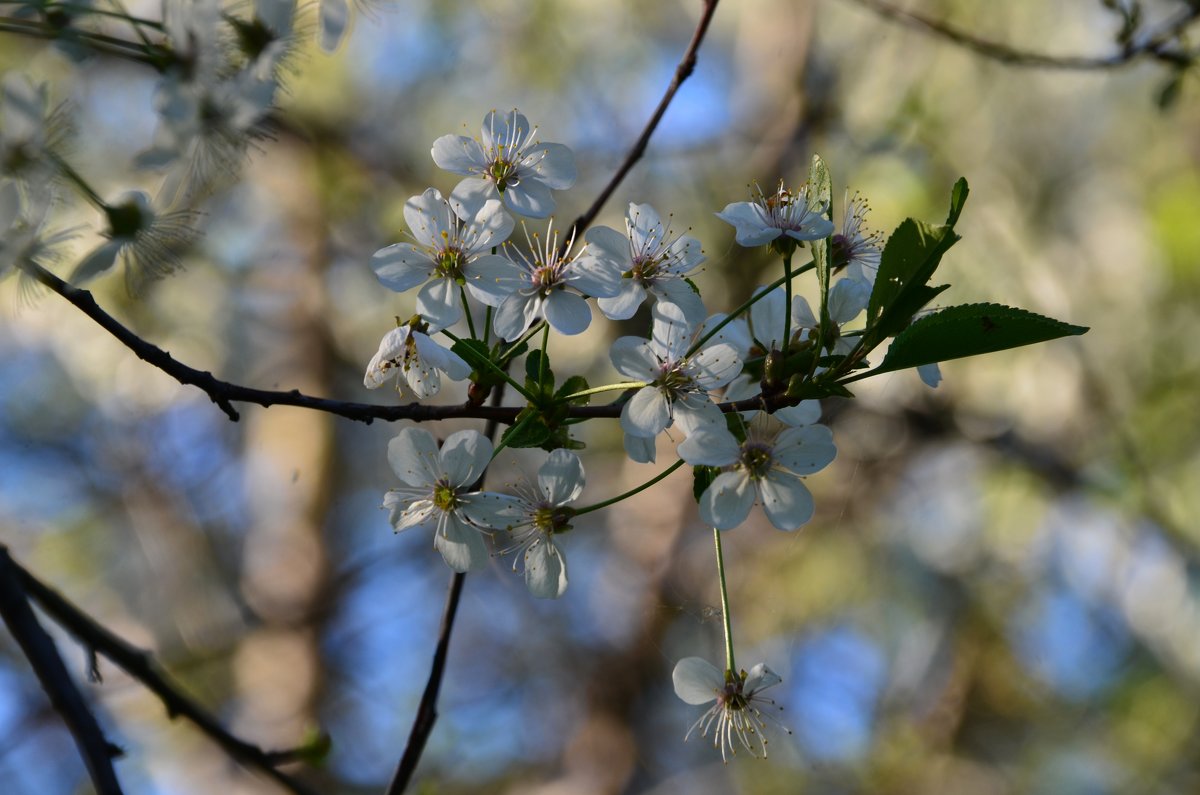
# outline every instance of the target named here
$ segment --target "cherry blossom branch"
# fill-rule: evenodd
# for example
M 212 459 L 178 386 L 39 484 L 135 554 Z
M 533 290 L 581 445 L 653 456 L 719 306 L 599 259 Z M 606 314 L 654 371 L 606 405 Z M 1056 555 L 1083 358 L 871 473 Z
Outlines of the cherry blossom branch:
M 107 740 L 58 653 L 51 638 L 40 624 L 30 605 L 28 595 L 22 582 L 24 573 L 11 558 L 6 547 L 0 544 L 0 614 L 28 660 L 55 709 L 63 718 L 75 741 L 97 792 L 101 795 L 120 795 L 122 790 L 112 764 L 112 758 L 121 755 L 121 750 Z
M 688 47 L 677 67 L 673 78 L 654 112 L 637 140 L 613 176 L 590 207 L 574 221 L 564 238 L 564 251 L 566 245 L 590 226 L 604 205 L 627 175 L 644 154 L 650 139 L 683 82 L 689 78 L 695 68 L 699 48 L 706 34 L 719 0 L 703 0 L 703 10 Z
M 1139 42 L 1132 35 L 1115 54 L 1099 56 L 1058 56 L 1024 50 L 999 42 L 988 40 L 939 20 L 905 9 L 899 8 L 886 0 L 852 0 L 857 4 L 888 20 L 943 39 L 977 54 L 1008 65 L 1018 67 L 1075 70 L 1098 70 L 1119 68 L 1145 56 L 1177 66 L 1186 66 L 1200 54 L 1171 45 L 1188 27 L 1200 17 L 1200 4 L 1189 2 L 1187 7 Z
M 134 647 L 99 623 L 11 559 L 6 548 L 0 545 L 0 590 L 8 589 L 10 580 L 32 599 L 36 601 L 46 613 L 78 640 L 91 655 L 97 653 L 107 658 L 147 688 L 163 703 L 170 719 L 183 716 L 217 744 L 232 758 L 246 767 L 258 770 L 296 795 L 316 795 L 315 791 L 292 776 L 279 770 L 277 766 L 294 760 L 304 753 L 294 750 L 266 751 L 231 734 L 207 711 L 184 692 L 162 672 L 150 654 Z M 119 790 L 103 790 L 97 782 L 97 788 L 102 792 L 119 792 Z

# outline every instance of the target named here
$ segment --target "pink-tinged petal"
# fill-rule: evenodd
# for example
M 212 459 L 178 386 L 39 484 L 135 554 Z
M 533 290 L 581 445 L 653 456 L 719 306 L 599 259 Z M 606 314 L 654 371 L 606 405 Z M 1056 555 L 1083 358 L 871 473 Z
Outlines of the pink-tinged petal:
M 798 475 L 812 474 L 829 465 L 836 457 L 837 450 L 833 442 L 830 429 L 821 425 L 807 425 L 785 429 L 776 437 L 772 455 L 778 465 Z
M 436 166 L 456 174 L 467 176 L 482 173 L 488 164 L 484 153 L 478 142 L 469 137 L 450 134 L 439 137 L 432 145 L 431 154 Z
M 783 679 L 763 663 L 759 663 L 750 670 L 743 685 L 743 692 L 748 697 L 781 683 Z
M 627 336 L 619 338 L 610 346 L 610 360 L 617 371 L 627 377 L 651 382 L 658 377 L 662 362 L 656 357 L 647 341 L 638 337 Z
M 451 485 L 461 488 L 468 488 L 481 477 L 491 459 L 493 446 L 490 440 L 477 431 L 471 430 L 462 430 L 454 433 L 447 437 L 441 449 L 441 458 L 448 481 Z
M 397 292 L 404 292 L 426 281 L 434 271 L 434 264 L 427 254 L 411 244 L 398 243 L 377 251 L 372 257 L 371 266 L 380 282 L 386 287 Z
M 467 520 L 479 526 L 497 530 L 506 530 L 527 519 L 524 503 L 516 497 L 492 492 L 477 492 L 460 496 L 460 511 Z
M 549 187 L 536 179 L 525 179 L 517 184 L 509 186 L 502 194 L 503 199 L 505 204 L 514 211 L 529 218 L 546 218 L 553 213 L 556 205 Z
M 554 290 L 545 300 L 543 311 L 547 322 L 558 332 L 565 335 L 573 335 L 581 333 L 587 329 L 591 321 L 591 310 L 584 298 L 563 290 Z
M 667 398 L 658 387 L 648 386 L 637 391 L 622 409 L 620 421 L 621 427 L 626 433 L 646 437 L 654 437 L 670 424 L 670 406 Z
M 796 427 L 814 424 L 821 418 L 821 409 L 819 400 L 805 400 L 796 405 L 779 409 L 772 413 L 774 417 L 787 425 Z
M 405 219 L 415 239 L 423 246 L 438 248 L 443 244 L 443 232 L 448 235 L 454 232 L 457 221 L 457 217 L 450 205 L 436 189 L 428 188 L 422 194 L 412 197 L 406 202 L 403 210 Z
M 616 296 L 599 298 L 597 302 L 599 308 L 604 315 L 610 319 L 617 320 L 626 320 L 633 316 L 646 297 L 646 291 L 641 285 L 631 279 L 622 279 L 620 290 Z
M 435 333 L 456 323 L 462 316 L 462 307 L 458 287 L 452 278 L 434 278 L 427 282 L 418 293 L 416 305 L 418 313 L 428 322 L 430 331 Z
M 469 263 L 464 270 L 466 285 L 472 296 L 486 305 L 494 307 L 498 306 L 511 294 L 525 284 L 520 268 L 501 255 L 482 255 Z
M 536 598 L 559 598 L 567 589 L 567 569 L 565 559 L 550 537 L 546 536 L 537 540 L 526 549 L 524 556 L 525 582 L 531 594 Z
M 449 567 L 456 572 L 465 572 L 482 566 L 488 558 L 487 550 L 479 531 L 454 514 L 447 514 L 439 531 L 435 536 L 435 545 Z
M 443 473 L 442 465 L 435 440 L 429 432 L 420 428 L 404 428 L 389 442 L 388 459 L 395 473 L 403 483 L 416 487 L 431 486 L 439 480 Z
M 749 478 L 742 472 L 727 472 L 719 475 L 702 495 L 699 505 L 699 513 L 703 522 L 720 530 L 732 529 L 744 522 L 754 504 L 755 490 Z
M 531 148 L 523 159 L 522 164 L 530 168 L 539 180 L 549 188 L 555 190 L 564 190 L 572 187 L 578 178 L 574 154 L 566 145 L 554 143 L 543 143 Z
M 696 657 L 688 657 L 679 661 L 673 670 L 672 679 L 676 695 L 687 704 L 700 705 L 715 700 L 725 689 L 724 672 L 702 658 Z
M 573 501 L 582 493 L 585 483 L 584 469 L 578 455 L 566 449 L 557 449 L 552 452 L 547 460 L 539 469 L 537 478 L 539 487 L 546 500 L 552 505 L 561 506 Z
M 816 509 L 811 493 L 797 476 L 777 470 L 773 470 L 757 483 L 768 520 L 777 528 L 786 531 L 796 530 L 811 519 Z
M 715 214 L 719 218 L 735 227 L 735 237 L 738 244 L 744 247 L 753 247 L 767 244 L 782 234 L 781 230 L 766 223 L 760 211 L 751 202 L 738 202 L 729 204 L 722 212 Z

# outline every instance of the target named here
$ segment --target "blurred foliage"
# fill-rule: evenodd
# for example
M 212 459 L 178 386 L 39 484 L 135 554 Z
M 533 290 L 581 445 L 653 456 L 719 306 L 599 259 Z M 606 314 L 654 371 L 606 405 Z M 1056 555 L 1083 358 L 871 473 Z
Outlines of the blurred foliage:
M 1194 311 L 1200 279 L 1200 104 L 1186 76 L 1167 112 L 1156 106 L 1168 74 L 1159 63 L 1080 73 L 1011 68 L 839 1 L 745 0 L 721 4 L 693 80 L 685 85 L 648 152 L 598 221 L 616 227 L 628 201 L 650 202 L 704 242 L 709 259 L 699 281 L 712 309 L 736 305 L 778 265 L 737 247 L 713 211 L 746 197 L 749 182 L 800 181 L 813 151 L 830 163 L 835 183 L 871 198 L 873 226 L 890 231 L 904 216 L 939 218 L 954 178 L 968 176 L 973 197 L 957 228 L 964 238 L 942 266 L 948 305 L 993 300 L 1093 328 L 1087 336 L 947 365 L 936 392 L 905 371 L 859 384 L 859 400 L 824 402 L 841 453 L 832 467 L 807 481 L 817 498 L 818 519 L 794 536 L 755 522 L 725 535 L 739 660 L 765 661 L 785 679 L 775 692 L 795 736 L 773 738 L 770 760 L 721 763 L 703 741 L 680 742 L 695 713 L 672 695 L 669 670 L 684 655 L 719 656 L 721 633 L 710 536 L 697 520 L 687 471 L 614 510 L 582 517 L 565 541 L 573 579 L 562 600 L 535 604 L 504 558 L 468 579 L 437 728 L 418 774 L 418 792 L 1176 793 L 1200 789 L 1200 589 L 1197 582 L 1200 500 L 1200 316 Z M 252 409 L 234 426 L 201 395 L 150 369 L 53 295 L 26 305 L 8 284 L 0 337 L 0 533 L 19 561 L 132 642 L 144 646 L 237 733 L 265 747 L 290 747 L 328 732 L 333 747 L 307 778 L 328 792 L 380 792 L 399 756 L 427 671 L 448 574 L 426 538 L 392 535 L 378 502 L 393 482 L 384 451 L 394 428 L 358 425 L 285 408 Z M 100 303 L 182 360 L 242 383 L 366 401 L 360 375 L 380 336 L 413 302 L 379 287 L 366 264 L 373 250 L 400 239 L 402 201 L 431 184 L 446 192 L 456 179 L 435 169 L 427 151 L 438 134 L 476 128 L 487 109 L 516 107 L 579 154 L 580 184 L 560 199 L 560 218 L 574 218 L 608 179 L 664 89 L 700 10 L 697 2 L 400 1 L 359 15 L 351 38 L 330 58 L 305 40 L 272 137 L 250 157 L 244 178 L 207 201 L 205 237 L 186 270 L 134 303 L 116 278 L 95 285 Z M 0 68 L 32 71 L 80 113 L 75 155 L 110 192 L 132 187 L 130 162 L 152 134 L 153 74 L 100 57 L 79 70 L 46 45 L 1 33 Z M 127 750 L 117 767 L 130 793 L 275 792 L 272 784 L 235 767 L 187 725 L 169 723 L 151 696 L 102 661 L 103 684 L 86 686 L 110 735 Z M 0 793 L 85 792 L 85 771 L 14 643 L 0 642 Z M 987 37 L 1050 53 L 1111 52 L 1121 22 L 1103 3 L 935 1 L 921 10 Z M 616 424 L 588 426 L 588 502 L 608 498 L 657 470 L 624 462 Z M 600 323 L 550 351 L 594 383 L 608 375 L 607 342 L 631 329 Z M 95 243 L 96 216 L 82 209 L 69 264 Z M 1180 2 L 1140 3 L 1144 18 L 1165 19 Z M 84 675 L 84 654 L 60 635 L 61 652 Z M 504 469 L 535 472 L 536 452 Z

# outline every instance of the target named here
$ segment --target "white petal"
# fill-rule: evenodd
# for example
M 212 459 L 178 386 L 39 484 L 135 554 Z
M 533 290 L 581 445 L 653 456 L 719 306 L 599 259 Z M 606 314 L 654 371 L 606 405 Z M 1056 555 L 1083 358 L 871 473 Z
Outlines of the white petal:
M 524 284 L 520 268 L 501 255 L 482 255 L 469 263 L 464 270 L 466 285 L 472 296 L 486 305 L 494 307 L 499 306 L 503 300 Z
M 802 296 L 794 296 L 792 307 L 792 317 L 794 325 L 800 328 L 813 329 L 817 327 L 818 321 L 813 312 L 807 300 Z
M 786 296 L 783 288 L 775 288 L 749 308 L 750 326 L 754 339 L 763 345 L 768 351 L 774 348 L 784 348 L 783 341 Z M 763 293 L 761 288 L 755 295 Z
M 434 270 L 434 264 L 427 254 L 411 244 L 399 243 L 387 247 L 376 252 L 372 257 L 371 266 L 380 282 L 388 288 L 398 292 L 404 292 L 426 281 Z
M 743 687 L 743 691 L 748 697 L 782 682 L 782 678 L 763 663 L 759 663 L 752 668 L 747 675 Z
M 727 384 L 741 372 L 743 365 L 737 351 L 732 345 L 721 343 L 709 345 L 699 351 L 691 360 L 695 375 L 696 383 L 705 389 L 713 389 Z
M 740 454 L 740 445 L 734 436 L 725 428 L 708 427 L 697 430 L 678 446 L 677 452 L 684 461 L 693 466 L 726 466 L 736 463 Z
M 629 239 L 616 230 L 602 226 L 589 228 L 585 235 L 587 255 L 610 262 L 620 270 L 625 270 L 632 265 L 632 259 Z
M 606 261 L 588 257 L 581 257 L 569 266 L 563 278 L 566 282 L 587 295 L 597 297 L 613 297 L 620 292 L 622 285 L 621 271 L 614 265 Z
M 519 292 L 513 292 L 501 302 L 494 315 L 493 326 L 495 332 L 504 340 L 511 341 L 518 337 L 528 328 L 526 306 L 535 300 L 532 296 L 527 296 Z
M 435 534 L 435 546 L 442 555 L 447 565 L 456 572 L 465 572 L 483 565 L 488 557 L 487 550 L 479 531 L 454 514 L 448 514 L 445 519 L 441 532 Z
M 437 524 L 433 521 L 437 510 L 432 501 L 406 494 L 396 490 L 389 490 L 385 495 L 382 507 L 389 510 L 389 521 L 397 532 L 417 528 L 433 529 Z
M 536 179 L 526 179 L 515 185 L 510 185 L 502 194 L 505 204 L 517 213 L 530 218 L 546 218 L 553 213 L 556 205 L 549 187 Z
M 422 194 L 411 197 L 405 204 L 403 211 L 405 219 L 415 239 L 423 246 L 439 248 L 443 243 L 443 233 L 448 235 L 455 231 L 457 217 L 450 205 L 435 188 L 428 188 Z
M 460 512 L 471 522 L 482 527 L 499 530 L 510 529 L 522 521 L 527 521 L 526 512 L 522 507 L 526 504 L 516 497 L 492 492 L 477 492 L 460 496 Z
M 542 493 L 551 505 L 562 506 L 577 499 L 582 492 L 585 484 L 584 470 L 578 455 L 566 449 L 557 449 L 552 452 L 547 460 L 539 469 L 537 479 Z
M 766 244 L 780 236 L 781 230 L 765 223 L 760 213 L 752 202 L 739 202 L 730 204 L 721 212 L 716 214 L 718 218 L 727 222 L 735 227 L 735 237 L 738 244 L 744 247 L 753 247 Z
M 419 357 L 437 369 L 446 373 L 451 379 L 456 381 L 466 379 L 470 374 L 471 368 L 464 360 L 452 351 L 444 347 L 426 335 L 418 332 L 413 335 L 414 342 Z
M 724 691 L 725 685 L 724 672 L 700 657 L 688 657 L 679 661 L 673 670 L 672 677 L 676 695 L 686 703 L 693 705 L 704 704 L 714 700 Z
M 115 263 L 117 255 L 125 244 L 124 240 L 109 240 L 90 253 L 73 271 L 69 281 L 76 284 L 81 284 L 110 269 Z
M 871 287 L 860 281 L 849 279 L 841 279 L 829 292 L 829 311 L 831 320 L 840 325 L 849 322 L 858 316 L 867 306 L 871 292 Z
M 513 110 L 501 114 L 495 110 L 490 111 L 485 115 L 482 125 L 481 136 L 485 147 L 497 154 L 502 154 L 496 150 L 502 147 L 506 150 L 511 146 L 520 146 L 529 137 L 530 126 L 526 117 L 514 108 Z M 506 151 L 502 153 L 511 156 L 511 151 Z
M 624 433 L 623 438 L 623 446 L 627 456 L 636 463 L 654 463 L 656 459 L 656 442 L 654 437 L 643 437 Z
M 772 416 L 789 426 L 798 427 L 815 423 L 820 419 L 821 413 L 820 401 L 816 400 L 805 400 L 795 405 L 776 410 Z
M 833 234 L 835 227 L 831 220 L 813 212 L 807 216 L 798 227 L 785 230 L 786 235 L 798 241 L 811 241 L 826 238 Z
M 543 143 L 531 149 L 523 159 L 523 164 L 532 164 L 532 170 L 540 181 L 550 189 L 563 190 L 571 187 L 576 183 L 577 173 L 574 154 L 567 146 L 555 143 Z
M 668 400 L 661 390 L 653 385 L 638 390 L 622 409 L 620 424 L 625 433 L 646 437 L 653 437 L 666 428 L 670 422 L 670 408 Z
M 448 171 L 465 176 L 482 173 L 488 163 L 478 142 L 469 137 L 449 134 L 440 137 L 432 144 L 431 155 L 436 165 Z
M 677 308 L 690 326 L 699 325 L 705 318 L 706 310 L 701 297 L 692 286 L 681 278 L 657 279 L 651 289 L 661 303 L 670 304 Z
M 493 446 L 490 440 L 476 430 L 462 430 L 454 433 L 447 437 L 441 449 L 441 458 L 446 476 L 451 484 L 457 487 L 468 488 L 480 478 L 491 459 Z
M 490 200 L 500 200 L 500 195 L 493 181 L 487 179 L 475 177 L 469 177 L 460 181 L 451 193 L 451 202 L 467 208 L 480 208 Z
M 557 598 L 565 592 L 567 585 L 567 573 L 565 559 L 549 536 L 539 539 L 526 549 L 524 557 L 525 580 L 531 595 L 537 598 Z
M 651 382 L 659 376 L 661 362 L 654 354 L 646 340 L 638 337 L 627 336 L 616 339 L 610 348 L 610 358 L 616 370 L 627 377 Z
M 722 530 L 731 529 L 741 524 L 747 517 L 754 503 L 755 491 L 749 478 L 742 472 L 727 472 L 719 475 L 702 495 L 699 505 L 699 512 L 704 523 Z
M 388 452 L 388 460 L 394 471 L 401 481 L 409 485 L 418 487 L 431 486 L 443 475 L 442 466 L 435 440 L 429 432 L 421 428 L 403 428 L 389 443 Z
M 431 332 L 436 332 L 449 327 L 461 319 L 463 311 L 458 286 L 453 279 L 444 277 L 430 279 L 418 293 L 416 305 L 418 313 L 427 321 Z
M 779 470 L 772 470 L 758 483 L 765 513 L 773 525 L 780 530 L 791 531 L 800 527 L 812 518 L 815 508 L 814 502 L 810 492 L 798 477 Z
M 824 468 L 836 458 L 836 447 L 833 442 L 830 429 L 822 425 L 806 425 L 786 429 L 777 436 L 772 454 L 775 461 L 781 466 L 798 475 L 812 474 Z
M 573 335 L 581 333 L 587 329 L 591 320 L 591 310 L 584 298 L 564 290 L 554 290 L 545 300 L 543 311 L 547 322 L 557 331 L 565 335 Z
M 632 317 L 646 297 L 646 291 L 640 284 L 631 279 L 622 279 L 619 293 L 612 297 L 602 297 L 597 300 L 598 307 L 605 316 L 614 320 L 625 320 Z

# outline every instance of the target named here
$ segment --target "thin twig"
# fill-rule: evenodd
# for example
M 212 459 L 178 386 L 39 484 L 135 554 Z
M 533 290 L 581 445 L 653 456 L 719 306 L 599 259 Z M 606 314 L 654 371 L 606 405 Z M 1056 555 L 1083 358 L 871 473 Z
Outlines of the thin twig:
M 703 0 L 704 9 L 688 47 L 677 67 L 672 80 L 654 112 L 637 140 L 613 176 L 590 207 L 574 221 L 564 238 L 564 246 L 590 226 L 604 205 L 635 164 L 641 159 L 654 132 L 681 85 L 693 73 L 696 63 L 698 50 L 705 36 L 719 0 Z
M 1115 53 L 1098 56 L 1058 56 L 1024 50 L 999 42 L 988 40 L 944 22 L 910 10 L 900 8 L 885 0 L 851 0 L 886 19 L 943 39 L 980 55 L 1010 66 L 1070 70 L 1099 70 L 1119 68 L 1143 57 L 1149 57 L 1179 66 L 1184 65 L 1196 57 L 1195 53 L 1168 46 L 1190 25 L 1200 17 L 1200 4 L 1192 3 L 1153 33 L 1144 37 L 1138 42 L 1132 37 Z
M 50 699 L 52 706 L 63 718 L 75 741 L 97 792 L 101 795 L 121 795 L 122 790 L 112 764 L 112 757 L 121 755 L 120 749 L 109 743 L 58 653 L 52 640 L 38 621 L 30 605 L 21 570 L 12 559 L 5 546 L 0 545 L 0 614 L 24 653 Z
M 77 639 L 88 650 L 106 657 L 156 695 L 165 707 L 169 718 L 184 717 L 210 738 L 235 760 L 249 768 L 258 770 L 297 795 L 317 795 L 315 791 L 290 775 L 277 769 L 276 765 L 297 755 L 294 751 L 268 752 L 231 734 L 207 711 L 162 672 L 150 654 L 127 643 L 9 558 L 4 547 L 0 545 L 0 565 L 7 565 L 25 592 L 40 605 L 45 612 Z

